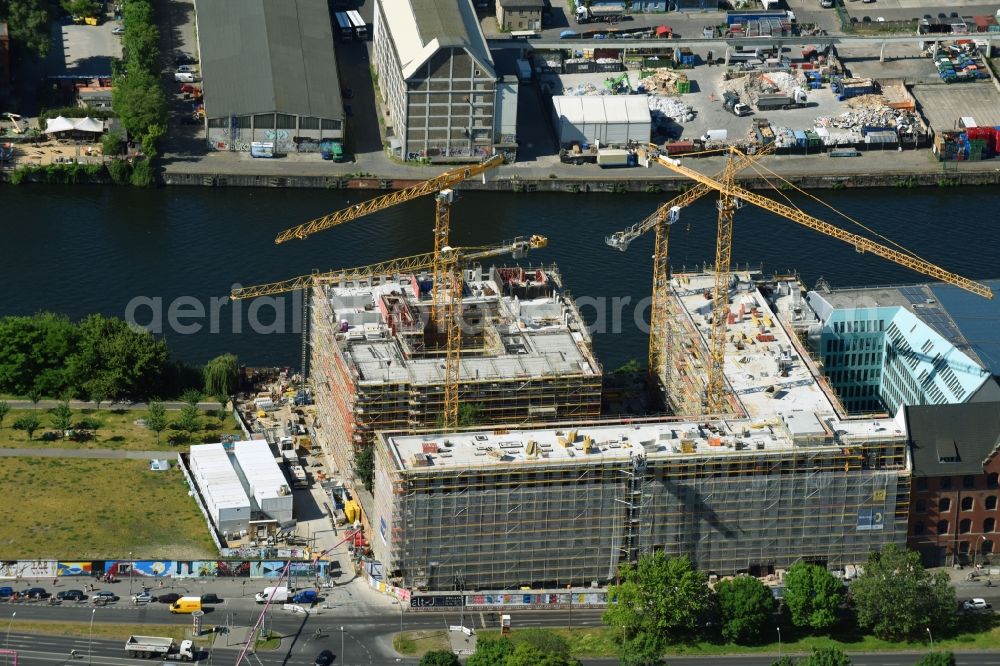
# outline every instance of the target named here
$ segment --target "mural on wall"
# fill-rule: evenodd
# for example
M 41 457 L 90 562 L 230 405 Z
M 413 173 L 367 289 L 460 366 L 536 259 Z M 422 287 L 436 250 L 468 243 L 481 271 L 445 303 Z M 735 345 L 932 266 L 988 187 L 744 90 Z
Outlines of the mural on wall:
M 171 561 L 163 561 L 156 560 L 152 561 L 137 561 L 133 563 L 133 571 L 135 576 L 160 577 L 165 577 L 170 575 L 175 568 L 175 563 Z M 190 562 L 184 564 L 190 565 Z
M 4 561 L 0 563 L 0 578 L 15 578 L 19 577 L 20 565 L 17 561 Z
M 18 563 L 20 572 L 18 575 L 23 578 L 38 578 L 55 577 L 57 574 L 57 562 L 53 561 L 45 561 L 35 560 L 25 561 L 23 560 Z
M 57 575 L 61 577 L 68 576 L 92 576 L 92 562 L 57 562 Z
M 255 561 L 251 563 L 251 578 L 279 578 L 285 566 L 286 562 L 280 561 Z
M 251 562 L 245 561 L 217 561 L 217 576 L 242 577 L 249 577 L 251 573 Z

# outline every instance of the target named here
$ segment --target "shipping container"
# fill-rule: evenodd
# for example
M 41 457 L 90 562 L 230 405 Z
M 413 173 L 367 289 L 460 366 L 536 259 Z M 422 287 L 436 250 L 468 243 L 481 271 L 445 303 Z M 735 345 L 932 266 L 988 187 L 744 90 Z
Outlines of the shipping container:
M 627 150 L 619 149 L 602 149 L 598 151 L 597 162 L 602 168 L 617 167 L 625 167 L 629 166 L 629 160 L 630 154 Z

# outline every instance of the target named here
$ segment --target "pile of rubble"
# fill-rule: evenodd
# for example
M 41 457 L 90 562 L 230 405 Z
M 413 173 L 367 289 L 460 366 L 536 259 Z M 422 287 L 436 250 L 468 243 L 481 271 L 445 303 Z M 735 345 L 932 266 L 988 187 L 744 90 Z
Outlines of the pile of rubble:
M 805 82 L 801 75 L 778 71 L 764 73 L 760 72 L 750 72 L 745 76 L 728 79 L 722 83 L 723 92 L 733 92 L 744 102 L 755 104 L 761 94 L 786 94 L 790 95 L 797 89 L 805 86 Z
M 668 118 L 677 123 L 689 122 L 693 120 L 695 116 L 695 112 L 691 107 L 677 99 L 667 97 L 649 96 L 647 100 L 649 108 L 654 119 L 658 115 Z
M 650 75 L 639 79 L 639 86 L 643 87 L 647 93 L 655 95 L 670 95 L 679 93 L 678 87 L 678 83 L 689 81 L 686 75 L 669 68 L 658 68 L 651 71 Z
M 611 94 L 605 88 L 599 87 L 592 83 L 587 82 L 579 85 L 566 87 L 563 91 L 562 94 L 566 96 L 581 96 L 600 95 Z
M 864 95 L 848 100 L 846 103 L 850 110 L 833 117 L 828 116 L 816 118 L 814 126 L 821 127 L 860 131 L 866 127 L 892 128 L 902 133 L 908 133 L 920 126 L 920 121 L 913 111 L 892 108 L 886 98 L 881 95 Z

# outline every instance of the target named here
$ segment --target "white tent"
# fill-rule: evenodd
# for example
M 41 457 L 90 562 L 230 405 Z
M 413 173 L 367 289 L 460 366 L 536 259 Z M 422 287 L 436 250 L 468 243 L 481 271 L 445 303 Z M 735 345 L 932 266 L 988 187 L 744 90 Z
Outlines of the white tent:
M 74 129 L 74 123 L 62 116 L 55 117 L 57 118 L 47 120 L 45 132 L 50 133 L 69 131 Z
M 77 119 L 74 125 L 74 129 L 78 131 L 97 133 L 103 133 L 104 129 L 104 123 L 103 121 L 88 117 Z

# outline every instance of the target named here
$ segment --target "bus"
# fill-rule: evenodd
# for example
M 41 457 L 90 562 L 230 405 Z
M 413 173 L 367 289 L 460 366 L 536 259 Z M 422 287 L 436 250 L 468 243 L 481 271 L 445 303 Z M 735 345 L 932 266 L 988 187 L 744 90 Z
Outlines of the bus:
M 338 12 L 334 14 L 341 40 L 346 41 L 353 39 L 354 31 L 351 21 L 346 12 Z
M 351 25 L 353 26 L 355 38 L 363 41 L 367 39 L 367 25 L 357 10 L 352 10 L 347 12 L 347 16 L 350 20 Z

